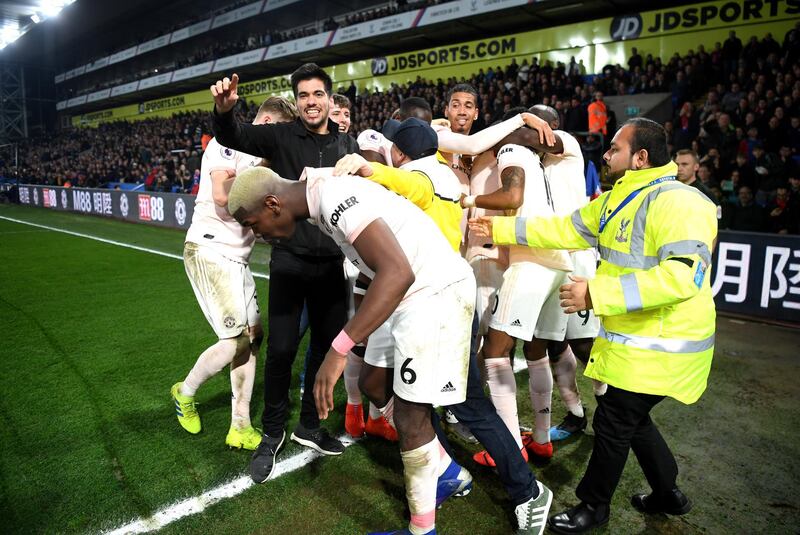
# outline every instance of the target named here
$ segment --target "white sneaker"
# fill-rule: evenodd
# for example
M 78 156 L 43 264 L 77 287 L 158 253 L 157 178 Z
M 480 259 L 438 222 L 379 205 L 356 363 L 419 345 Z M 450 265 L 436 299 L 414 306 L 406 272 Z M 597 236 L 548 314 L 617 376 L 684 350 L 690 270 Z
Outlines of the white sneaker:
M 545 529 L 548 517 L 548 513 L 552 502 L 552 492 L 539 481 L 537 481 L 539 492 L 538 496 L 529 500 L 515 507 L 515 513 L 517 518 L 518 526 L 517 535 L 542 535 Z

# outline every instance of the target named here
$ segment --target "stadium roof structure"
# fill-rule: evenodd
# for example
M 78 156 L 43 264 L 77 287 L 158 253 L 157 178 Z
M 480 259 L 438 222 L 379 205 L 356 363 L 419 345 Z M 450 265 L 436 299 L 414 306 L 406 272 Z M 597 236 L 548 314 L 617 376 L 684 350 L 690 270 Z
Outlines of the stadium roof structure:
M 0 61 L 15 61 L 32 68 L 48 70 L 51 76 L 77 66 L 89 56 L 99 56 L 112 53 L 137 40 L 141 42 L 154 36 L 153 20 L 173 21 L 176 28 L 195 17 L 213 12 L 228 3 L 217 0 L 127 0 L 123 2 L 110 2 L 106 0 L 77 0 L 53 20 L 45 20 L 0 53 Z M 313 61 L 324 66 L 360 59 L 443 45 L 470 39 L 491 37 L 516 32 L 550 27 L 647 9 L 656 9 L 685 4 L 686 0 L 538 0 L 525 6 L 498 11 L 490 17 L 474 16 L 404 31 L 390 39 L 360 40 L 258 63 L 237 69 L 240 75 L 246 78 L 281 75 L 293 70 L 299 63 Z M 361 1 L 353 0 L 302 0 L 283 9 L 269 24 L 279 30 L 294 28 L 330 17 L 386 5 L 386 0 Z M 112 106 L 161 97 L 204 86 L 216 79 L 216 75 L 207 75 L 86 104 L 70 110 L 83 113 Z M 12 4 L 32 4 L 48 0 L 13 0 Z
M 26 33 L 31 30 L 38 24 L 55 17 L 66 7 L 73 4 L 76 0 L 17 0 L 0 2 L 0 50 L 13 43 Z

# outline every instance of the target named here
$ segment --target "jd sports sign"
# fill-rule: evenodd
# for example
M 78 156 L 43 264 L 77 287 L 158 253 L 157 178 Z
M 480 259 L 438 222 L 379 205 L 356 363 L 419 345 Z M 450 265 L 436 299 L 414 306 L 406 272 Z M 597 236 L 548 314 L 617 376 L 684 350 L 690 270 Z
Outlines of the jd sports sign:
M 736 23 L 757 23 L 784 16 L 795 16 L 800 14 L 800 0 L 746 0 L 742 1 L 716 2 L 701 4 L 696 4 L 689 7 L 650 12 L 646 13 L 644 19 L 640 13 L 616 17 L 610 22 L 610 37 L 615 40 L 627 40 L 670 32 L 703 28 L 717 28 Z

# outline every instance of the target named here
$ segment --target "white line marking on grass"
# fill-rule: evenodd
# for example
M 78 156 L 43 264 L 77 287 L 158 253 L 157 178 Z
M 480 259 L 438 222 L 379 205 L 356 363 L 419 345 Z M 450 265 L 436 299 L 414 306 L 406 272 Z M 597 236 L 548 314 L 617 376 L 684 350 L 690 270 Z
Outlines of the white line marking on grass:
M 126 243 L 77 232 L 57 228 L 8 217 L 0 216 L 0 219 L 20 224 L 27 225 L 50 231 L 62 233 L 78 237 L 89 239 L 108 244 L 166 257 L 183 261 L 183 256 L 175 254 Z M 269 275 L 253 271 L 252 273 L 254 277 L 269 280 Z
M 256 484 L 248 475 L 243 475 L 194 497 L 187 498 L 157 511 L 149 517 L 137 519 L 117 528 L 104 532 L 103 535 L 124 535 L 142 533 L 158 530 L 184 517 L 203 512 L 207 507 L 224 499 L 235 497 Z M 182 256 L 90 235 L 47 226 L 18 219 L 0 216 L 0 219 L 101 242 L 183 261 Z M 270 479 L 274 479 L 302 468 L 323 455 L 315 451 L 309 449 L 277 463 L 274 473 Z M 514 371 L 518 372 L 527 368 L 526 360 L 516 357 L 514 361 Z M 347 447 L 356 442 L 346 435 L 337 438 Z M 254 273 L 254 277 L 269 279 L 269 274 Z
M 143 533 L 160 529 L 184 517 L 200 513 L 209 506 L 224 499 L 235 497 L 255 485 L 249 475 L 242 475 L 224 484 L 205 492 L 198 496 L 188 498 L 160 510 L 149 517 L 137 519 L 117 528 L 103 533 L 103 535 L 123 535 Z M 302 452 L 277 463 L 275 470 L 270 480 L 277 478 L 299 469 L 309 464 L 314 460 L 324 455 L 313 450 L 307 449 Z M 347 447 L 351 445 L 356 441 L 345 435 L 337 438 Z M 269 481 L 264 484 L 269 485 Z
M 149 517 L 137 519 L 117 528 L 102 533 L 102 535 L 126 535 L 144 533 L 161 529 L 171 523 L 188 516 L 201 513 L 209 506 L 222 500 L 235 497 L 255 485 L 249 475 L 242 475 L 230 481 L 196 496 L 185 499 L 160 510 Z M 302 452 L 277 463 L 275 470 L 270 480 L 277 478 L 306 466 L 314 460 L 325 456 L 311 449 L 307 449 Z M 517 357 L 514 360 L 515 373 L 528 368 L 525 359 Z M 347 447 L 358 442 L 347 435 L 343 435 L 337 438 Z M 530 431 L 530 428 L 521 426 L 523 430 Z
M 21 234 L 36 233 L 40 233 L 47 232 L 47 230 L 41 229 L 34 229 L 30 230 L 8 231 L 0 231 L 0 235 Z

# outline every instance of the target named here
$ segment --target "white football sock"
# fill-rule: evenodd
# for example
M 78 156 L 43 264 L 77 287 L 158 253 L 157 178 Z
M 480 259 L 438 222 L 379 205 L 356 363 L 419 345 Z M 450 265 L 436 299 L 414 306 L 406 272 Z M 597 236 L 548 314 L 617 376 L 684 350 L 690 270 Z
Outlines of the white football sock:
M 440 458 L 440 445 L 438 440 L 435 436 L 432 441 L 418 448 L 408 451 L 400 451 L 404 467 L 404 475 L 407 499 L 411 516 L 409 529 L 413 535 L 423 535 L 433 529 L 435 525 L 436 491 L 437 485 L 437 470 Z
M 377 419 L 381 417 L 382 414 L 380 409 L 377 406 L 370 402 L 369 405 L 369 418 L 373 419 Z
M 348 351 L 346 359 L 346 365 L 344 371 L 344 384 L 347 396 L 347 404 L 360 405 L 362 402 L 361 392 L 358 385 L 360 371 L 363 365 L 363 359 Z
M 211 377 L 219 373 L 222 369 L 233 361 L 237 351 L 237 338 L 231 338 L 229 339 L 223 339 L 206 349 L 199 357 L 192 369 L 184 380 L 180 389 L 181 394 L 187 396 L 194 396 L 201 385 Z
M 512 365 L 507 357 L 499 358 L 486 358 L 484 362 L 491 399 L 496 409 L 498 414 L 507 426 L 517 442 L 519 449 L 523 447 L 520 433 L 516 397 L 516 384 Z
M 395 426 L 393 416 L 394 401 L 394 397 L 392 396 L 384 407 L 379 408 L 380 413 L 381 413 L 394 428 Z
M 577 362 L 574 354 L 568 345 L 566 350 L 558 356 L 558 359 L 552 367 L 561 397 L 568 410 L 577 417 L 582 418 L 585 414 L 580 400 L 576 376 Z
M 549 359 L 544 358 L 534 361 L 527 361 L 529 372 L 529 382 L 530 396 L 534 411 L 535 419 L 535 423 L 533 435 L 534 440 L 538 443 L 543 444 L 550 442 L 549 431 L 551 424 L 551 406 L 553 382 L 552 372 L 550 370 Z
M 438 440 L 437 436 L 437 441 L 439 452 L 439 463 L 437 469 L 437 479 L 442 476 L 450 465 L 453 460 Z

